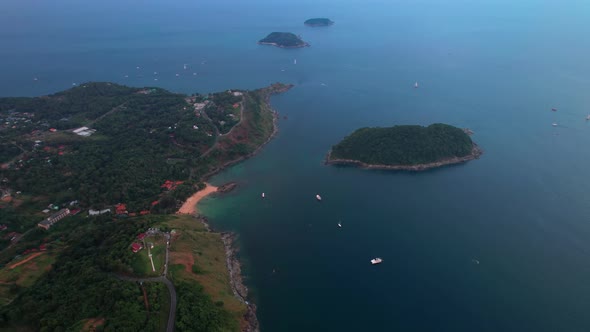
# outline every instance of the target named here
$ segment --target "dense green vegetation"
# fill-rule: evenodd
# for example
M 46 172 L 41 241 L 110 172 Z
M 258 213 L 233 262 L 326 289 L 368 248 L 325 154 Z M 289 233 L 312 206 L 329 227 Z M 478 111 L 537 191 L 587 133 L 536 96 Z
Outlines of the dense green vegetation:
M 281 47 L 291 48 L 294 47 L 303 47 L 309 45 L 300 38 L 300 37 L 292 33 L 286 32 L 272 32 L 265 38 L 260 40 L 259 43 L 266 44 L 272 44 Z
M 472 139 L 461 129 L 445 124 L 433 124 L 427 127 L 415 125 L 403 125 L 386 128 L 360 128 L 332 148 L 330 159 L 341 159 L 356 160 L 367 164 L 378 165 L 413 165 L 430 163 L 453 157 L 462 157 L 471 153 L 473 146 Z
M 175 330 L 179 332 L 198 332 L 221 331 L 234 331 L 238 330 L 238 325 L 229 312 L 223 309 L 223 302 L 214 303 L 210 297 L 204 293 L 203 288 L 198 285 L 182 282 L 175 285 L 178 295 L 177 315 L 176 319 Z
M 51 269 L 38 271 L 25 287 L 10 280 L 2 280 L 0 295 L 7 306 L 0 308 L 0 327 L 25 327 L 37 331 L 53 331 L 78 330 L 91 319 L 106 319 L 99 329 L 106 331 L 157 331 L 162 329 L 169 305 L 166 290 L 154 285 L 142 285 L 122 280 L 117 275 L 133 273 L 134 257 L 129 247 L 138 233 L 168 217 L 156 214 L 174 213 L 187 196 L 204 187 L 202 177 L 250 154 L 270 137 L 274 128 L 272 111 L 267 103 L 270 94 L 283 91 L 291 87 L 279 84 L 255 91 L 241 91 L 242 95 L 224 92 L 204 96 L 198 95 L 188 96 L 171 93 L 157 88 L 131 88 L 109 83 L 88 83 L 57 94 L 35 98 L 0 98 L 0 160 L 8 162 L 0 168 L 0 190 L 9 198 L 0 202 L 0 223 L 5 229 L 0 231 L 0 269 L 44 248 L 42 263 Z M 236 317 L 228 314 L 222 304 L 215 303 L 195 285 L 178 285 L 194 293 L 190 295 L 179 294 L 179 328 L 188 331 L 236 330 Z M 66 207 L 83 209 L 81 214 L 66 217 L 46 231 L 35 225 L 49 214 L 41 213 L 51 202 L 52 211 Z M 128 213 L 88 217 L 86 209 L 114 208 L 116 203 L 125 203 Z M 72 130 L 83 125 L 97 131 L 88 136 L 79 136 Z M 200 112 L 194 104 L 206 101 L 210 108 Z M 243 104 L 243 121 L 228 114 L 238 114 Z M 152 215 L 138 218 L 131 215 L 141 211 Z M 149 308 L 144 303 L 144 289 L 149 299 Z M 173 187 L 162 186 L 168 180 L 172 181 Z M 218 136 L 232 129 L 230 134 Z
M 319 26 L 328 26 L 334 24 L 334 22 L 327 18 L 311 18 L 313 19 L 309 19 L 304 22 L 305 25 L 314 27 Z
M 42 331 L 54 331 L 65 330 L 85 319 L 97 317 L 106 317 L 105 331 L 157 331 L 158 322 L 152 322 L 143 305 L 142 292 L 136 283 L 119 280 L 110 273 L 116 271 L 126 271 L 131 255 L 129 244 L 138 232 L 153 222 L 152 220 L 137 221 L 133 223 L 122 223 L 103 220 L 89 221 L 61 234 L 61 241 L 68 244 L 56 261 L 52 270 L 41 280 L 32 287 L 23 291 L 21 295 L 15 299 L 11 305 L 3 308 L 0 317 L 3 323 L 13 325 L 27 325 Z
M 205 109 L 208 116 L 221 134 L 227 133 L 233 126 L 239 122 L 240 116 L 240 105 L 243 97 L 240 95 L 236 96 L 230 91 L 210 94 L 208 99 L 210 102 Z
M 9 305 L 0 309 L 0 326 L 28 326 L 40 331 L 64 331 L 81 324 L 84 320 L 98 317 L 105 318 L 104 331 L 161 331 L 167 318 L 168 292 L 162 284 L 146 283 L 141 286 L 135 282 L 120 280 L 117 275 L 130 273 L 134 255 L 128 247 L 136 235 L 154 224 L 166 222 L 166 216 L 152 216 L 144 218 L 136 218 L 131 222 L 113 221 L 109 218 L 102 217 L 74 225 L 68 225 L 68 233 L 52 229 L 52 234 L 60 236 L 60 242 L 67 244 L 57 259 L 52 270 L 42 279 L 30 288 L 21 290 L 20 295 Z M 230 314 L 221 306 L 213 302 L 203 291 L 201 287 L 182 283 L 177 285 L 178 303 L 177 313 L 178 331 L 208 331 L 235 330 L 236 323 Z M 145 305 L 142 287 L 145 287 L 148 298 L 149 312 Z

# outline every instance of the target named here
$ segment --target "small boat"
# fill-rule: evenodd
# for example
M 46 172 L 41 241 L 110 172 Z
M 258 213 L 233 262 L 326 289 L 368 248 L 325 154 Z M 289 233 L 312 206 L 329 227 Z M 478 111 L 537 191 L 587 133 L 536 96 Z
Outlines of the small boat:
M 552 123 L 552 127 L 553 126 L 555 127 L 559 125 L 556 123 Z
M 187 64 L 184 64 L 183 69 L 186 70 L 187 68 Z
M 154 75 L 157 75 L 159 73 L 155 72 L 154 71 Z
M 342 226 L 341 222 L 337 222 L 339 223 L 337 224 L 340 229 Z
M 371 264 L 374 265 L 382 263 L 383 259 L 382 261 L 382 258 L 373 258 L 375 259 L 371 259 Z
M 477 265 L 481 264 L 480 263 L 480 261 L 476 259 L 472 259 L 472 262 Z
M 555 108 L 551 108 L 551 111 L 555 112 L 558 110 Z
M 419 87 L 418 81 L 417 83 L 416 81 L 414 87 L 417 88 Z
M 179 77 L 179 74 L 174 75 L 177 77 Z
M 294 65 L 298 64 L 297 63 L 297 60 L 295 58 L 294 60 Z
M 590 120 L 590 116 L 589 114 L 586 118 L 586 120 Z
M 195 72 L 194 71 L 193 76 L 196 76 L 198 74 Z
M 265 198 L 265 194 L 264 191 L 261 195 L 262 198 Z
M 318 194 L 317 193 L 316 198 L 319 202 L 320 201 L 322 200 L 321 196 Z
M 33 80 L 36 81 L 39 79 L 35 77 Z

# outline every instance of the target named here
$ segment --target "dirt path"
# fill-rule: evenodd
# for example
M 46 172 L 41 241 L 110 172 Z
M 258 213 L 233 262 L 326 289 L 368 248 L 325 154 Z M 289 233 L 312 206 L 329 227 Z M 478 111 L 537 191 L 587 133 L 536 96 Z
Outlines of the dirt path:
M 31 260 L 43 254 L 42 252 L 38 252 L 31 255 L 23 260 L 9 266 L 9 269 L 13 269 L 21 265 L 26 263 Z

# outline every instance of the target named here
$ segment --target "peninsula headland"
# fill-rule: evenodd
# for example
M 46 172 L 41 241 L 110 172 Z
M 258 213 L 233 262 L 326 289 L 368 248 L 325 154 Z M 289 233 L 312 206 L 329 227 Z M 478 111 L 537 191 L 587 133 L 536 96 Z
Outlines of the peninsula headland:
M 257 331 L 255 306 L 247 300 L 231 241 L 215 232 L 205 233 L 194 208 L 198 200 L 217 189 L 203 183 L 213 174 L 256 153 L 276 132 L 276 116 L 269 103 L 271 95 L 289 90 L 293 86 L 279 83 L 257 90 L 228 90 L 216 93 L 184 95 L 153 87 L 135 88 L 107 82 L 90 82 L 50 95 L 32 98 L 0 98 L 0 192 L 0 228 L 10 236 L 0 239 L 0 316 L 4 317 L 3 325 L 19 330 L 78 330 L 85 325 L 93 329 L 148 331 L 193 331 L 198 330 Z M 173 215 L 178 211 L 190 215 Z
M 415 125 L 402 125 L 386 128 L 362 128 L 357 130 L 332 147 L 326 159 L 326 164 L 343 165 L 351 165 L 371 169 L 421 171 L 453 164 L 463 163 L 480 157 L 482 150 L 472 141 L 466 130 L 444 124 L 438 123 L 426 127 Z

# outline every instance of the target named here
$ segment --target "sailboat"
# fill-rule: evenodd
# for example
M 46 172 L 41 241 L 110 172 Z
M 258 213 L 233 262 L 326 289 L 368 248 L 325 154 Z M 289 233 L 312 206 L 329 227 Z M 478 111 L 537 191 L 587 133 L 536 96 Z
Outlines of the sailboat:
M 265 194 L 264 191 L 261 195 L 262 198 L 265 198 Z
M 417 88 L 419 87 L 418 82 L 415 82 L 415 83 L 414 87 Z

